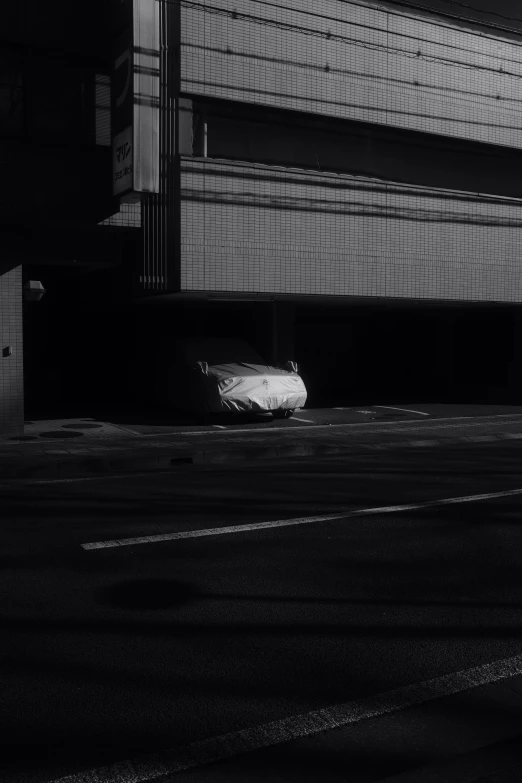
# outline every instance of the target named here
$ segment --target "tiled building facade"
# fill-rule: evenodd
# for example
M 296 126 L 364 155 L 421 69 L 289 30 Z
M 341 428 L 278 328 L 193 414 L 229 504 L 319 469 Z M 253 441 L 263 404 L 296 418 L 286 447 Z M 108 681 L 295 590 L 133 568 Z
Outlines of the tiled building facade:
M 0 425 L 0 433 L 19 435 L 23 433 L 24 398 L 23 377 L 22 269 L 20 265 L 10 269 L 0 268 Z
M 212 160 L 182 159 L 182 210 L 181 287 L 187 290 L 250 292 L 272 292 L 278 294 L 434 299 L 438 300 L 522 302 L 521 248 L 522 206 L 517 200 L 434 190 L 355 177 Z
M 180 38 L 179 93 L 193 110 L 191 146 L 180 159 L 180 250 L 175 262 L 178 291 L 243 292 L 292 295 L 331 295 L 513 303 L 522 301 L 520 274 L 522 191 L 512 172 L 477 181 L 482 159 L 500 149 L 517 162 L 522 142 L 521 120 L 522 39 L 402 8 L 335 0 L 286 0 L 281 4 L 243 0 L 211 0 L 205 3 L 181 3 L 179 13 Z M 346 149 L 340 147 L 338 172 L 325 174 L 320 164 L 328 156 L 327 144 L 315 137 L 315 153 L 294 164 L 303 138 L 297 130 L 285 156 L 273 131 L 276 166 L 266 164 L 252 141 L 247 151 L 240 123 L 229 122 L 229 152 L 221 156 L 210 119 L 204 151 L 200 139 L 207 112 L 218 116 L 225 106 L 249 107 L 252 128 L 268 112 L 302 118 L 305 125 L 320 119 L 328 133 L 328 123 L 337 123 L 337 140 L 346 131 Z M 459 146 L 464 171 L 467 145 L 474 150 L 474 161 L 455 189 L 454 159 L 448 164 L 442 150 L 430 176 L 419 179 L 408 159 L 408 138 L 416 137 Z M 400 160 L 375 162 L 383 145 L 375 144 L 364 165 L 350 151 L 349 128 L 360 127 L 370 135 L 372 126 L 381 133 L 403 134 Z M 513 198 L 496 198 L 507 190 Z
M 459 27 L 438 17 L 415 16 L 413 9 L 379 7 L 375 4 L 334 0 L 285 0 L 281 3 L 266 3 L 247 0 L 211 0 L 205 3 L 181 4 L 181 92 L 246 102 L 469 139 L 489 143 L 521 147 L 519 82 L 522 77 L 522 42 Z

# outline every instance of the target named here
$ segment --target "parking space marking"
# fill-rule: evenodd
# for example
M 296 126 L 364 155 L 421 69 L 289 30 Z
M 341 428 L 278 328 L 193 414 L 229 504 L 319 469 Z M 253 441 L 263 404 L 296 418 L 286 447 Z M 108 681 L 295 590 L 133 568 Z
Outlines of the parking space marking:
M 296 420 L 311 423 L 313 424 L 314 422 L 315 421 L 311 420 L 300 417 L 294 415 L 291 419 Z
M 194 742 L 178 748 L 123 761 L 107 766 L 54 779 L 51 783 L 151 783 L 169 775 L 238 756 L 247 752 L 275 746 L 279 744 L 356 724 L 364 720 L 374 719 L 434 700 L 450 696 L 514 677 L 522 673 L 522 654 L 387 691 L 320 709 Z
M 426 416 L 427 416 L 431 415 L 428 413 L 415 410 L 399 408 L 391 406 L 375 405 L 372 407 L 378 408 L 395 410 L 403 412 L 409 412 L 418 414 Z
M 223 425 L 213 424 L 215 425 L 211 425 L 219 429 L 225 429 L 227 428 Z
M 206 529 L 199 529 L 155 535 L 85 543 L 80 546 L 85 550 L 92 550 L 161 542 L 182 539 L 240 533 L 265 529 L 300 525 L 366 516 L 417 510 L 447 505 L 486 500 L 503 497 L 522 495 L 522 489 L 516 489 L 498 492 L 456 497 L 418 503 L 350 510 L 333 514 L 243 524 Z

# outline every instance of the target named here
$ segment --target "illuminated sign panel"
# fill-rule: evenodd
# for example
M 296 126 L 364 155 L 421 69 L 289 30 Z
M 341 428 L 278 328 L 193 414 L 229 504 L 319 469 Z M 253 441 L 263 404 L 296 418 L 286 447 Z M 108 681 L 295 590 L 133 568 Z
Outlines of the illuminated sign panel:
M 158 0 L 113 0 L 113 27 L 120 33 L 114 48 L 112 83 L 112 160 L 113 194 L 123 202 L 140 200 L 141 195 L 159 192 L 159 99 L 160 67 L 159 10 Z

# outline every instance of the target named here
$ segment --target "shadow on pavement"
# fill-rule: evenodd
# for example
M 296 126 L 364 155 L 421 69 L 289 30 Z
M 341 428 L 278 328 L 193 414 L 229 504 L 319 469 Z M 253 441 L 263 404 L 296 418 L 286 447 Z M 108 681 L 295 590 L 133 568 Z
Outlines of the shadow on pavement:
M 123 425 L 162 426 L 193 426 L 219 424 L 259 423 L 272 421 L 271 413 L 251 413 L 239 414 L 229 413 L 210 414 L 200 413 L 196 414 L 182 412 L 166 407 L 159 406 L 145 409 L 135 407 L 123 406 L 116 408 L 93 406 L 63 406 L 58 409 L 34 410 L 26 413 L 26 424 L 33 424 L 41 420 L 66 419 L 93 419 L 98 421 Z
M 187 583 L 169 579 L 139 579 L 137 580 L 127 580 L 109 585 L 101 590 L 98 594 L 98 600 L 103 604 L 108 604 L 122 609 L 133 610 L 160 610 L 178 607 L 195 600 L 199 597 L 198 591 Z

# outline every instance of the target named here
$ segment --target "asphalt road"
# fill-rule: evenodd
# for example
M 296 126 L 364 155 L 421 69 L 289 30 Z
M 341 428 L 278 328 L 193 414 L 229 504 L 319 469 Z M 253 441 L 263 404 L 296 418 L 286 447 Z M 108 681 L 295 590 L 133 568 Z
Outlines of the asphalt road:
M 3 743 L 0 780 L 10 781 L 47 779 L 277 720 L 520 654 L 522 650 L 522 495 L 400 511 L 349 516 L 355 510 L 522 489 L 520 443 L 498 442 L 433 449 L 375 453 L 321 461 L 222 468 L 185 466 L 164 474 L 37 485 L 1 490 L 2 545 L 2 614 L 0 727 Z M 346 512 L 342 519 L 86 551 L 81 544 Z

